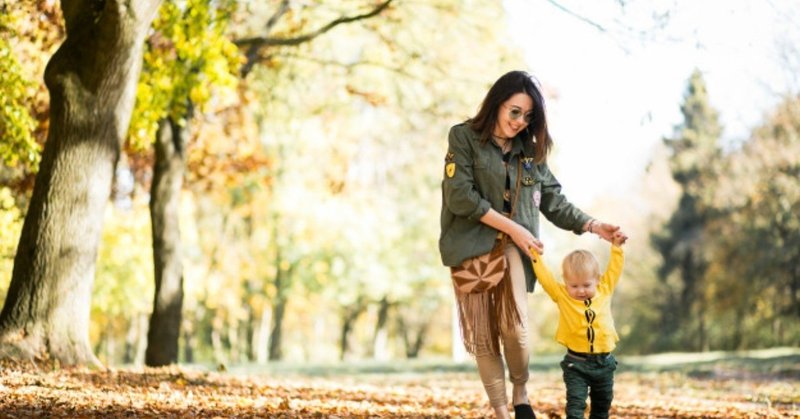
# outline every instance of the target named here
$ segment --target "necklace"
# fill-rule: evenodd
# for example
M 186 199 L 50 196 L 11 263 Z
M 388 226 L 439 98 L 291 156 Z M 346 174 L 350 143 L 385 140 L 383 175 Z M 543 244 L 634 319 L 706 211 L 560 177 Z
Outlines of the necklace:
M 500 147 L 503 154 L 507 153 L 511 148 L 512 139 L 510 138 L 504 138 L 493 135 L 492 136 L 492 137 L 497 145 Z

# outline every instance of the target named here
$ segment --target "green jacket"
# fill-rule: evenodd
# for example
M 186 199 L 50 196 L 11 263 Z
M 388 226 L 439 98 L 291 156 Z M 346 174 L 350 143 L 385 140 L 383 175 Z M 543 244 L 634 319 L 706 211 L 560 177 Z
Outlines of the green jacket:
M 502 151 L 492 142 L 481 145 L 478 133 L 474 132 L 465 122 L 450 128 L 442 189 L 441 230 L 439 244 L 442 261 L 445 266 L 459 266 L 465 259 L 491 251 L 498 231 L 480 222 L 480 218 L 491 208 L 502 212 L 506 172 L 502 159 Z M 528 229 L 534 236 L 539 237 L 539 216 L 540 212 L 550 221 L 560 228 L 582 234 L 582 226 L 592 218 L 570 203 L 561 192 L 561 186 L 549 169 L 546 163 L 536 164 L 532 161 L 534 150 L 533 144 L 525 144 L 519 135 L 513 141 L 508 169 L 513 198 L 515 192 L 519 159 L 523 159 L 521 189 L 513 220 Z M 528 255 L 520 251 L 525 271 L 528 292 L 533 292 L 536 279 Z

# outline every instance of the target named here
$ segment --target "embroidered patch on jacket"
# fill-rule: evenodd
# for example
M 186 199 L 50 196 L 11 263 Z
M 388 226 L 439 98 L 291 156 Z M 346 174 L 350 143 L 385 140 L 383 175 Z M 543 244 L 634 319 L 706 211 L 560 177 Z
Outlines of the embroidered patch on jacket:
M 526 158 L 522 158 L 523 165 L 526 170 L 531 170 L 534 158 L 530 157 L 524 157 Z
M 522 181 L 523 185 L 528 186 L 530 186 L 534 184 L 535 183 L 534 179 L 530 176 L 524 176 L 522 179 Z
M 540 206 L 541 198 L 541 192 L 537 190 L 533 192 L 533 202 L 535 207 L 537 208 Z
M 448 178 L 452 178 L 454 176 L 456 168 L 456 164 L 451 162 L 452 163 L 448 163 L 445 168 L 446 170 L 446 174 Z

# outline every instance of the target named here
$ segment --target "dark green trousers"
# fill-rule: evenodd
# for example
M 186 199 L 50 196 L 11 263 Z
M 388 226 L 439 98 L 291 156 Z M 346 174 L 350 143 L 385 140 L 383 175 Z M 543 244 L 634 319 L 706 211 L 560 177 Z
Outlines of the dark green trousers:
M 613 386 L 614 374 L 617 364 L 615 357 L 611 354 L 605 355 L 598 355 L 578 356 L 568 353 L 560 363 L 563 371 L 563 379 L 565 383 L 567 396 L 566 413 L 568 419 L 578 418 L 583 419 L 586 406 L 586 400 L 589 395 L 591 402 L 590 419 L 608 418 L 613 395 Z

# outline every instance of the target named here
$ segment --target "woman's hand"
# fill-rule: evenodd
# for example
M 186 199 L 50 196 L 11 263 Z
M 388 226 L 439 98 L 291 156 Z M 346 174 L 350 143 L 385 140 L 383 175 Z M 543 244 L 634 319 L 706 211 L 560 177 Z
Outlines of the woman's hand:
M 504 216 L 491 208 L 480 220 L 480 221 L 509 236 L 516 246 L 522 249 L 525 254 L 529 254 L 532 249 L 541 254 L 544 250 L 543 245 L 534 235 L 523 226 Z
M 509 235 L 515 244 L 526 254 L 530 254 L 532 249 L 540 254 L 542 254 L 544 250 L 543 243 L 539 240 L 529 231 L 520 225 L 515 223 L 515 226 Z
M 588 231 L 597 235 L 601 238 L 612 243 L 617 242 L 621 245 L 627 241 L 628 237 L 618 226 L 606 223 L 595 220 L 591 220 L 588 224 L 587 231 Z

